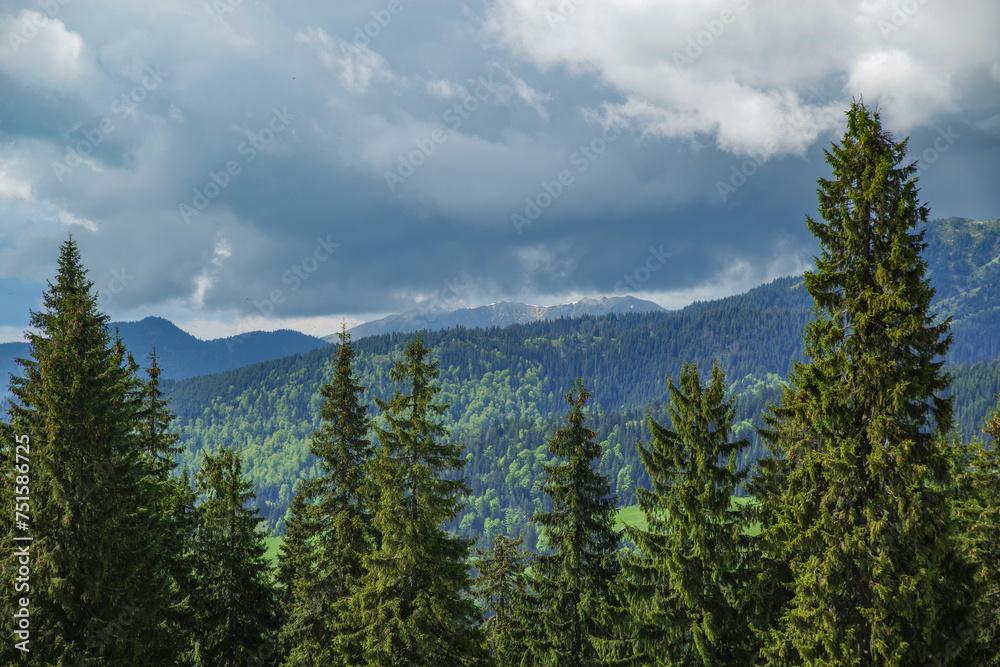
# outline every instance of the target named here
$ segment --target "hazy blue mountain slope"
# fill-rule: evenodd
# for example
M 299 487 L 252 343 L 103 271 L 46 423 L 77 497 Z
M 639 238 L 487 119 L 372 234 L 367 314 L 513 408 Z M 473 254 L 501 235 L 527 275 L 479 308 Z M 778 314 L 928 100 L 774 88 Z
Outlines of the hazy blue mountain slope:
M 113 322 L 111 329 L 117 328 L 127 348 L 141 365 L 145 365 L 149 354 L 155 346 L 164 377 L 178 379 L 221 372 L 241 367 L 261 361 L 279 358 L 328 346 L 327 341 L 295 331 L 283 330 L 272 332 L 251 332 L 232 337 L 203 341 L 182 330 L 168 320 L 157 317 L 149 317 L 135 322 Z M 0 344 L 0 386 L 6 388 L 8 373 L 20 373 L 20 367 L 13 360 L 27 355 L 28 343 L 17 342 Z
M 1000 355 L 1000 219 L 989 221 L 973 221 L 962 218 L 950 218 L 929 223 L 925 239 L 927 246 L 924 255 L 928 262 L 930 280 L 936 290 L 935 305 L 942 316 L 953 316 L 952 330 L 955 338 L 949 359 L 958 363 L 970 363 L 983 359 L 990 359 Z
M 635 312 L 664 312 L 663 308 L 653 302 L 629 296 L 615 297 L 589 298 L 573 303 L 545 307 L 513 302 L 495 303 L 480 307 L 460 309 L 452 311 L 442 310 L 426 312 L 413 312 L 393 315 L 357 326 L 348 331 L 355 340 L 362 337 L 387 333 L 404 333 L 422 330 L 438 330 L 457 326 L 472 327 L 491 327 L 570 317 Z M 323 338 L 331 342 L 336 341 L 336 333 Z

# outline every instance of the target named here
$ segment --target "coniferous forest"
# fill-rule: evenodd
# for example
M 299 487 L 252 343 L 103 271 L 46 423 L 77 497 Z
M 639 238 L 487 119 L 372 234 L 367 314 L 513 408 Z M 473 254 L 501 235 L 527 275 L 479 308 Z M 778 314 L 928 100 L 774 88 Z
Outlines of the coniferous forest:
M 805 219 L 821 250 L 804 279 L 782 279 L 712 313 L 698 303 L 673 318 L 655 314 L 580 318 L 486 331 L 465 329 L 354 340 L 344 331 L 332 348 L 181 383 L 162 378 L 156 352 L 137 358 L 110 328 L 74 240 L 62 244 L 58 272 L 31 318 L 30 353 L 14 373 L 0 448 L 6 471 L 1 486 L 2 664 L 78 666 L 596 665 L 1000 665 L 1000 364 L 993 288 L 966 290 L 977 265 L 996 264 L 1000 239 L 983 233 L 970 245 L 956 221 L 930 228 L 906 146 L 882 128 L 878 111 L 856 101 L 848 111 L 846 133 L 826 154 L 831 176 L 818 182 L 818 217 Z M 619 526 L 619 509 L 636 506 L 643 520 Z M 284 536 L 277 559 L 268 558 L 266 537 Z M 932 288 L 929 262 L 945 273 Z

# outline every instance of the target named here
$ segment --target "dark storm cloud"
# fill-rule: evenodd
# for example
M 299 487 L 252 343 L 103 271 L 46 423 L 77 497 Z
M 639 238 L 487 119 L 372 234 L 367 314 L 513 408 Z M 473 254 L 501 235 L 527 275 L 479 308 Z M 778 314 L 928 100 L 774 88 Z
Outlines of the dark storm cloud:
M 883 104 L 886 122 L 923 162 L 922 195 L 937 216 L 997 217 L 997 145 L 1000 140 L 1000 51 L 983 27 L 998 17 L 994 4 L 970 1 L 948 12 L 924 2 L 912 13 L 895 17 L 889 4 L 822 3 L 796 13 L 747 2 L 568 3 L 543 0 L 495 0 L 484 4 L 385 0 L 345 5 L 252 1 L 130 3 L 109 1 L 58 5 L 27 3 L 0 11 L 0 281 L 5 290 L 4 333 L 26 326 L 31 284 L 41 294 L 67 230 L 76 236 L 105 308 L 115 317 L 166 316 L 218 335 L 236 331 L 252 316 L 273 323 L 369 315 L 443 303 L 451 307 L 510 299 L 549 303 L 582 295 L 639 292 L 666 304 L 731 292 L 802 268 L 815 250 L 803 216 L 815 213 L 815 180 L 829 174 L 821 151 L 842 132 L 843 111 L 856 93 Z M 965 40 L 944 39 L 945 29 L 965 31 Z

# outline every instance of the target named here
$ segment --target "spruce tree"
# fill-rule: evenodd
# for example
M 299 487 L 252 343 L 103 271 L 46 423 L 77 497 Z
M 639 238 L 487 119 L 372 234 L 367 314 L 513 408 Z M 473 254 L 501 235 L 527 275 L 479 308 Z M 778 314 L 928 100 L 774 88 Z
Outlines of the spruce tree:
M 312 581 L 316 565 L 316 535 L 318 531 L 312 504 L 307 501 L 299 485 L 299 489 L 293 497 L 285 517 L 285 531 L 278 554 L 278 566 L 274 576 L 277 585 L 278 607 L 280 611 L 281 641 L 286 660 L 292 649 L 298 642 L 298 629 L 293 630 L 291 621 L 297 598 L 296 587 L 303 581 Z
M 153 567 L 155 572 L 164 579 L 163 585 L 172 591 L 171 605 L 165 609 L 161 627 L 176 644 L 171 653 L 186 656 L 178 664 L 188 664 L 192 640 L 190 633 L 190 598 L 194 590 L 192 543 L 194 531 L 193 513 L 195 496 L 185 469 L 183 478 L 172 475 L 177 466 L 176 457 L 183 449 L 178 443 L 180 435 L 168 431 L 174 416 L 160 387 L 160 369 L 154 347 L 149 357 L 150 363 L 146 371 L 148 378 L 143 386 L 141 410 L 139 414 L 138 435 L 144 454 L 143 459 L 147 469 L 146 477 L 149 506 L 161 508 L 159 514 L 155 516 L 156 528 L 148 534 L 148 539 L 159 541 L 154 553 L 159 560 Z
M 176 623 L 168 620 L 177 608 L 177 593 L 163 568 L 168 540 L 163 536 L 164 495 L 159 492 L 140 437 L 143 385 L 137 376 L 138 368 L 117 336 L 110 336 L 107 316 L 101 312 L 72 236 L 61 247 L 56 280 L 43 295 L 43 311 L 31 313 L 31 323 L 38 333 L 28 333 L 30 358 L 19 360 L 24 376 L 12 378 L 11 425 L 3 430 L 10 437 L 27 437 L 27 495 L 27 525 L 19 528 L 11 524 L 12 515 L 4 512 L 0 557 L 8 577 L 18 570 L 22 556 L 13 552 L 14 536 L 31 536 L 28 559 L 30 571 L 30 659 L 34 664 L 73 665 L 122 664 L 171 665 L 179 661 L 184 639 L 177 636 Z M 21 658 L 7 631 L 0 657 L 8 665 Z M 5 627 L 11 628 L 15 595 L 0 598 Z M 14 440 L 4 437 L 5 459 L 14 462 Z
M 593 464 L 601 455 L 601 445 L 593 440 L 597 434 L 584 426 L 584 407 L 590 395 L 580 379 L 564 397 L 571 408 L 567 427 L 556 431 L 549 443 L 549 452 L 559 460 L 556 465 L 543 466 L 545 477 L 541 490 L 554 502 L 552 512 L 536 512 L 534 519 L 552 553 L 540 554 L 534 560 L 533 577 L 539 606 L 541 639 L 536 649 L 538 663 L 551 667 L 572 667 L 606 664 L 598 645 L 612 637 L 610 619 L 617 605 L 614 581 L 618 571 L 617 552 L 620 538 L 614 529 L 616 499 L 611 493 L 609 480 L 593 469 Z
M 977 610 L 977 623 L 969 626 L 979 628 L 974 653 L 975 664 L 1000 665 L 1000 396 L 996 408 L 988 417 L 983 431 L 992 438 L 992 446 L 987 446 L 978 438 L 961 450 L 960 471 L 957 482 L 958 494 L 956 509 L 963 539 L 963 545 L 977 569 L 976 581 L 979 586 L 979 604 Z
M 645 664 L 702 665 L 751 665 L 757 653 L 744 612 L 746 591 L 748 537 L 744 537 L 745 519 L 738 511 L 731 511 L 731 497 L 746 471 L 736 469 L 736 456 L 749 444 L 747 440 L 729 442 L 733 413 L 732 401 L 725 401 L 724 373 L 717 362 L 713 367 L 711 382 L 703 388 L 695 364 L 684 364 L 679 387 L 667 380 L 672 402 L 668 409 L 673 431 L 648 418 L 652 439 L 651 447 L 636 446 L 652 483 L 652 489 L 637 489 L 638 503 L 646 518 L 647 530 L 626 526 L 626 535 L 637 545 L 639 553 L 625 559 L 625 573 L 629 582 L 629 604 L 634 620 L 639 660 Z
M 264 536 L 256 529 L 261 520 L 259 510 L 246 508 L 255 496 L 252 486 L 243 476 L 240 455 L 229 448 L 222 448 L 215 457 L 205 456 L 195 477 L 195 489 L 201 499 L 195 510 L 196 531 L 194 572 L 196 587 L 192 602 L 196 660 L 199 664 L 223 667 L 242 667 L 246 665 L 269 664 L 268 659 L 277 653 L 275 646 L 276 595 L 272 581 L 271 566 L 267 559 Z
M 486 615 L 485 630 L 492 659 L 496 667 L 517 667 L 530 665 L 532 628 L 531 624 L 532 596 L 525 570 L 528 556 L 519 548 L 524 540 L 520 537 L 515 540 L 499 533 L 494 539 L 494 549 L 488 552 L 476 551 L 480 557 L 475 564 L 480 575 L 476 580 L 476 596 L 482 601 Z
M 950 382 L 941 367 L 950 342 L 949 321 L 936 322 L 929 306 L 933 291 L 925 275 L 923 232 L 914 229 L 926 220 L 928 209 L 918 202 L 914 164 L 905 164 L 906 142 L 897 143 L 881 125 L 878 112 L 856 101 L 847 112 L 847 130 L 840 143 L 825 153 L 834 178 L 820 180 L 819 207 L 823 221 L 806 220 L 823 249 L 804 281 L 815 302 L 815 318 L 805 331 L 807 361 L 795 363 L 780 406 L 773 409 L 762 432 L 775 456 L 787 458 L 784 464 L 766 467 L 763 488 L 775 488 L 775 496 L 763 497 L 766 540 L 789 562 L 791 599 L 777 625 L 769 631 L 767 655 L 772 664 L 921 665 L 932 660 L 954 661 L 968 643 L 972 588 L 970 567 L 958 555 L 951 517 L 951 459 L 946 437 L 952 423 L 952 399 L 942 397 Z
M 370 467 L 373 488 L 379 492 L 373 524 L 381 537 L 380 548 L 364 557 L 365 578 L 351 601 L 353 624 L 364 629 L 364 660 L 368 665 L 480 665 L 485 661 L 480 611 L 470 597 L 471 579 L 466 562 L 470 553 L 470 543 L 445 530 L 444 525 L 454 520 L 469 489 L 458 475 L 464 464 L 461 444 L 446 442 L 447 430 L 439 421 L 448 406 L 434 401 L 440 388 L 431 383 L 438 375 L 437 364 L 425 361 L 428 352 L 419 335 L 405 347 L 404 359 L 395 363 L 390 375 L 393 381 L 409 386 L 409 394 L 397 389 L 391 401 L 376 400 L 387 426 L 375 428 L 380 448 Z
M 321 476 L 301 483 L 302 501 L 295 507 L 289 531 L 299 545 L 299 558 L 309 559 L 301 564 L 291 563 L 292 590 L 287 593 L 290 606 L 282 638 L 290 651 L 285 664 L 291 666 L 321 665 L 359 665 L 363 659 L 362 643 L 364 627 L 353 623 L 348 610 L 351 593 L 360 585 L 364 573 L 363 558 L 374 550 L 377 540 L 372 513 L 372 490 L 365 477 L 365 467 L 375 451 L 369 438 L 370 424 L 366 407 L 359 399 L 365 389 L 358 384 L 351 367 L 355 352 L 345 328 L 340 332 L 332 382 L 320 387 L 325 400 L 321 410 L 322 428 L 314 434 L 311 452 L 319 461 Z

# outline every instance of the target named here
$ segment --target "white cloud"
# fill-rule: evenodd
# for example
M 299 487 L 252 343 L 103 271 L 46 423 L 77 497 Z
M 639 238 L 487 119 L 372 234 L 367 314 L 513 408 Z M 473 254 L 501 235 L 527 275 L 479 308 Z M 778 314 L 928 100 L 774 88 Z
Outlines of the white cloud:
M 1000 114 L 997 114 L 977 124 L 979 128 L 991 135 L 1000 137 Z
M 91 220 L 78 217 L 67 211 L 63 210 L 58 212 L 59 219 L 65 226 L 76 225 L 81 226 L 92 232 L 97 232 L 97 225 Z
M 885 106 L 888 124 L 903 133 L 929 123 L 941 113 L 957 110 L 954 101 L 956 97 L 948 74 L 944 72 L 934 72 L 926 65 L 917 61 L 908 53 L 896 50 L 865 53 L 853 66 L 847 88 L 865 94 L 869 100 L 878 100 Z
M 315 48 L 322 63 L 338 74 L 341 82 L 346 88 L 356 93 L 365 93 L 376 82 L 395 82 L 399 81 L 384 58 L 364 45 L 356 45 L 337 38 L 331 38 L 324 30 L 317 28 L 310 28 L 295 35 L 295 41 Z
M 94 68 L 84 40 L 80 34 L 68 30 L 65 24 L 57 18 L 50 18 L 34 10 L 23 9 L 18 16 L 0 15 L 0 33 L 6 37 L 0 41 L 0 71 L 30 87 L 54 90 L 63 92 L 84 87 L 93 76 Z
M 18 198 L 28 200 L 32 199 L 32 190 L 30 182 L 19 177 L 15 172 L 16 166 L 13 160 L 5 160 L 0 157 L 0 197 L 5 199 Z
M 429 95 L 442 99 L 458 99 L 464 96 L 466 92 L 464 88 L 449 81 L 441 79 L 432 79 L 426 83 L 426 90 Z
M 549 116 L 545 108 L 544 103 L 552 100 L 552 95 L 548 93 L 543 93 L 534 89 L 523 80 L 511 71 L 509 67 L 505 66 L 500 68 L 513 86 L 513 93 L 530 108 L 534 109 L 541 119 L 549 121 Z
M 577 77 L 594 77 L 610 89 L 594 118 L 632 130 L 645 137 L 677 138 L 696 142 L 713 138 L 718 149 L 736 154 L 800 155 L 824 133 L 839 126 L 843 110 L 856 95 L 887 106 L 886 120 L 892 129 L 907 131 L 959 109 L 960 100 L 949 76 L 995 63 L 997 48 L 983 49 L 982 44 L 996 44 L 995 38 L 982 34 L 986 25 L 996 26 L 1000 17 L 1000 4 L 978 0 L 962 0 L 954 4 L 913 3 L 915 10 L 901 14 L 897 1 L 884 0 L 849 3 L 827 0 L 805 4 L 784 0 L 762 3 L 739 0 L 619 0 L 615 2 L 583 2 L 579 0 L 496 0 L 488 9 L 484 33 L 513 53 L 546 70 L 561 67 Z M 820 100 L 803 92 L 806 86 L 824 81 L 848 82 Z
M 0 343 L 15 342 L 27 342 L 24 335 L 26 330 L 27 330 L 37 333 L 37 330 L 29 327 L 25 328 L 10 326 L 0 326 Z M 17 371 L 22 370 L 18 366 Z
M 206 294 L 214 285 L 223 268 L 225 260 L 232 255 L 231 246 L 221 234 L 217 234 L 213 251 L 213 255 L 210 266 L 206 267 L 194 280 L 195 289 L 191 297 L 191 305 L 195 310 L 199 310 L 203 307 Z

